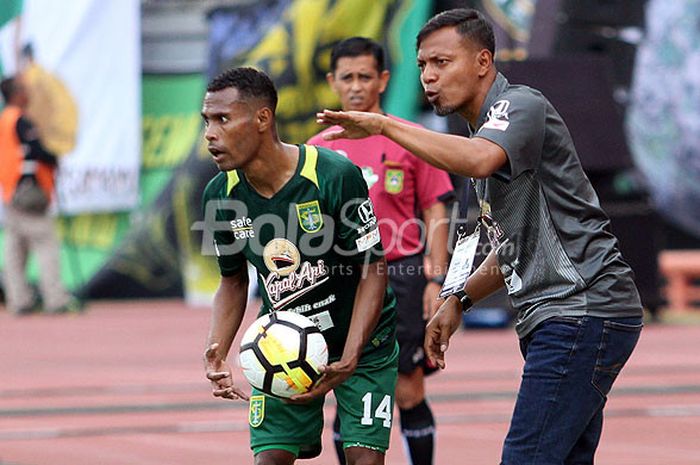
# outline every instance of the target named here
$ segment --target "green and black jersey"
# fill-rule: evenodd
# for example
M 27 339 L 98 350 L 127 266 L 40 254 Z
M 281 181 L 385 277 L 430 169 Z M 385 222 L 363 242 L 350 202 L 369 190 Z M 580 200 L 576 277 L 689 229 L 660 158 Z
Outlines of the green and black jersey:
M 250 185 L 241 171 L 235 170 L 219 174 L 210 181 L 204 192 L 203 204 L 208 231 L 212 231 L 221 275 L 228 276 L 238 273 L 248 260 L 257 270 L 263 303 L 260 314 L 278 310 L 289 310 L 308 316 L 319 326 L 328 344 L 331 361 L 338 360 L 342 354 L 350 323 L 355 295 L 361 272 L 360 265 L 378 260 L 383 255 L 377 222 L 361 171 L 343 156 L 325 148 L 301 145 L 296 173 L 272 198 L 264 198 Z M 395 342 L 395 299 L 391 290 L 387 289 L 380 320 L 362 354 L 363 358 L 385 355 L 393 350 Z

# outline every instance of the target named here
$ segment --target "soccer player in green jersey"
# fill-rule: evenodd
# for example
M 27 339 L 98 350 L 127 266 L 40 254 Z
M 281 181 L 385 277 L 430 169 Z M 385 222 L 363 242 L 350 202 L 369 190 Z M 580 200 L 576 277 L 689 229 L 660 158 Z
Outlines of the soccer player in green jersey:
M 214 78 L 208 86 L 202 109 L 209 151 L 220 171 L 205 188 L 203 202 L 207 231 L 211 233 L 221 273 L 220 285 L 214 298 L 210 329 L 204 357 L 206 374 L 211 383 L 214 397 L 250 400 L 250 435 L 255 464 L 287 465 L 299 458 L 314 457 L 320 453 L 324 395 L 333 389 L 342 421 L 345 454 L 349 464 L 383 464 L 389 441 L 398 358 L 395 330 L 394 294 L 387 288 L 387 277 L 376 217 L 360 169 L 336 152 L 320 147 L 286 144 L 278 138 L 275 120 L 277 93 L 271 80 L 262 72 L 249 68 L 234 68 Z M 227 357 L 246 308 L 248 277 L 246 261 L 256 268 L 261 285 L 262 307 L 259 314 L 280 310 L 291 310 L 309 317 L 320 327 L 329 347 L 329 364 L 321 369 L 323 376 L 311 392 L 283 401 L 254 390 L 250 398 L 234 383 Z

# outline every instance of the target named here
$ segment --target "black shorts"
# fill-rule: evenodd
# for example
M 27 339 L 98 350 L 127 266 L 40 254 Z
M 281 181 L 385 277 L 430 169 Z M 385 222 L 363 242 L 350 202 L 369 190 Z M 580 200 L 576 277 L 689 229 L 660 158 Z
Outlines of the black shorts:
M 407 374 L 411 373 L 418 367 L 422 367 L 426 373 L 435 371 L 427 366 L 427 361 L 423 347 L 424 342 L 426 322 L 423 318 L 423 294 L 427 282 L 423 273 L 423 256 L 419 254 L 395 260 L 388 262 L 389 283 L 396 296 L 397 302 L 397 339 L 399 346 L 399 373 Z

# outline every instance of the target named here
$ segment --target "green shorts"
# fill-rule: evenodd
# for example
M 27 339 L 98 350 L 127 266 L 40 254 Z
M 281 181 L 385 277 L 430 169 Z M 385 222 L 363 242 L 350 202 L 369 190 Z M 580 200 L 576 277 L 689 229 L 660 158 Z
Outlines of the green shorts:
M 398 344 L 390 355 L 377 360 L 361 361 L 352 376 L 334 390 L 344 443 L 344 447 L 366 447 L 383 453 L 389 448 L 390 429 L 392 422 L 394 395 L 398 369 Z M 321 435 L 323 427 L 323 412 L 324 398 L 316 399 L 310 403 L 302 405 L 292 405 L 253 389 L 249 407 L 249 426 L 251 442 L 251 448 L 256 455 L 264 450 L 279 449 L 288 451 L 300 458 L 313 458 L 321 453 Z

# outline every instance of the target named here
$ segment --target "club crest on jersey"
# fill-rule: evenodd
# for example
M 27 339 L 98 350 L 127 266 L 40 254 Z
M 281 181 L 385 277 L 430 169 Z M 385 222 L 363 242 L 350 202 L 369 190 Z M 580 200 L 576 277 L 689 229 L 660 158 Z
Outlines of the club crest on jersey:
M 275 238 L 266 244 L 263 250 L 263 259 L 266 266 L 270 271 L 282 277 L 287 276 L 296 271 L 300 264 L 300 253 L 296 246 L 287 239 L 279 238 Z
M 319 231 L 323 225 L 323 220 L 318 200 L 311 201 L 296 205 L 297 214 L 300 226 L 306 233 L 313 233 Z
M 396 194 L 400 193 L 403 189 L 404 183 L 404 171 L 400 169 L 387 169 L 385 177 L 385 191 L 391 194 Z
M 249 422 L 250 426 L 254 428 L 259 427 L 262 423 L 264 419 L 265 413 L 265 396 L 260 395 L 250 396 L 249 409 Z

